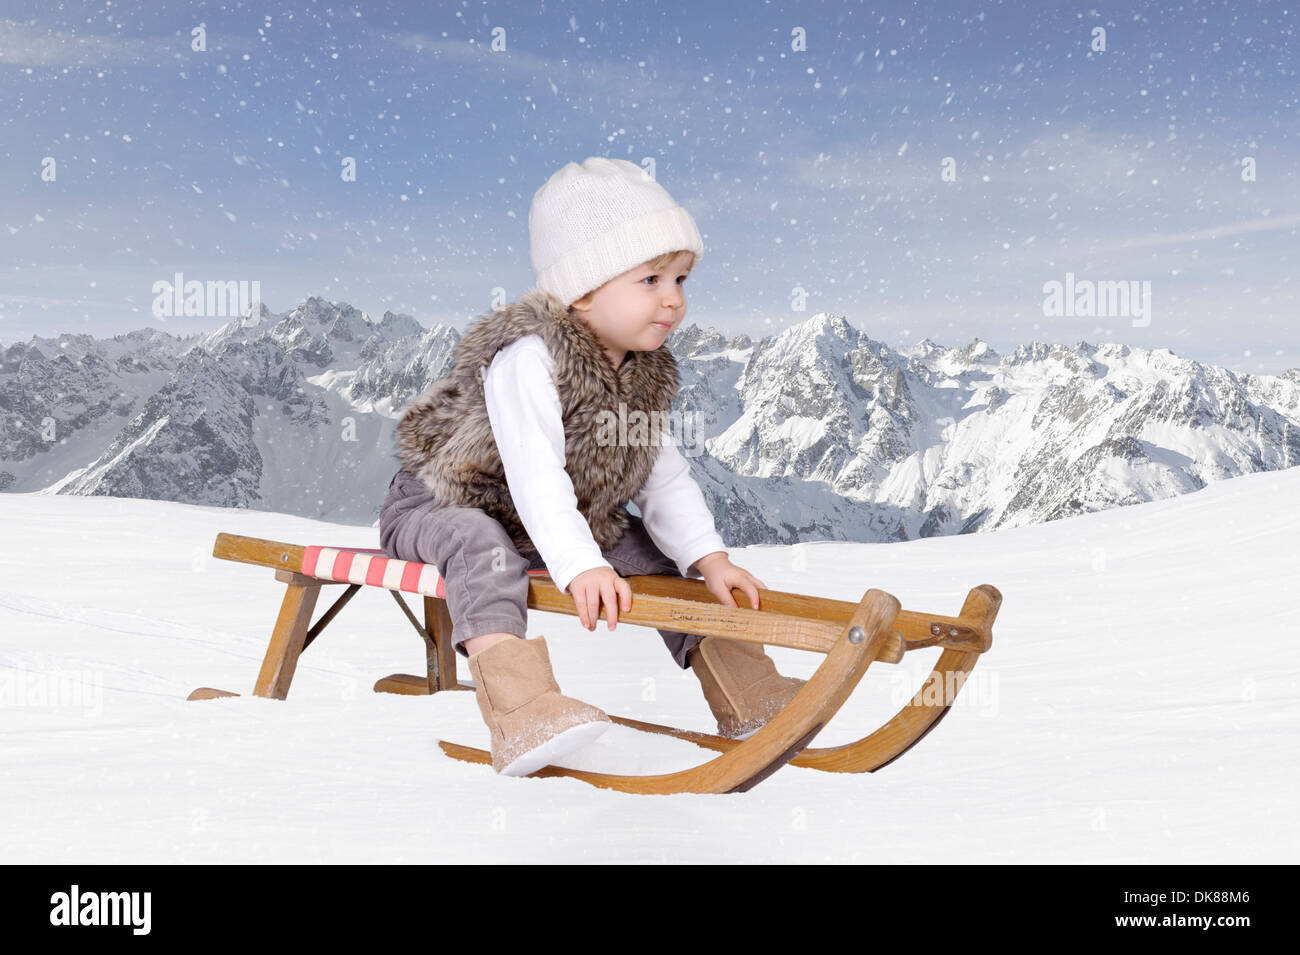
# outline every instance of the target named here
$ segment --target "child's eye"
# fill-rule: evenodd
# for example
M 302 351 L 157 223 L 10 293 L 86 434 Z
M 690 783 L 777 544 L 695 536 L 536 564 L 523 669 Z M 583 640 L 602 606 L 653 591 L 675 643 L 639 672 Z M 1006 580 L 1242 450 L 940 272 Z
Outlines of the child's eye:
M 645 277 L 642 281 L 645 282 L 658 278 L 657 274 Z M 678 284 L 682 284 L 688 276 L 683 275 L 677 278 Z

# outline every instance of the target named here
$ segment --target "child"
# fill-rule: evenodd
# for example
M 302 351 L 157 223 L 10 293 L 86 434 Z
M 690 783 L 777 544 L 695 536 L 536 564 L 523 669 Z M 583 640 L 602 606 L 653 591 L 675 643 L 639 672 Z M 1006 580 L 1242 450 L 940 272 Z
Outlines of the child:
M 631 590 L 621 574 L 668 574 L 701 577 L 721 603 L 735 607 L 730 588 L 742 589 L 756 608 L 762 582 L 730 561 L 702 494 L 668 434 L 612 442 L 603 423 L 641 411 L 652 421 L 662 421 L 679 389 L 675 360 L 662 344 L 686 313 L 683 281 L 703 251 L 694 219 L 636 164 L 594 157 L 562 167 L 534 196 L 529 216 L 531 256 L 538 283 L 521 298 L 475 320 L 455 348 L 452 370 L 406 408 L 395 433 L 401 467 L 391 483 L 380 517 L 381 547 L 395 558 L 433 563 L 443 577 L 457 651 L 467 656 L 481 713 L 490 731 L 493 768 L 504 775 L 525 775 L 594 739 L 611 724 L 605 712 L 559 693 L 543 637 L 526 640 L 527 569 L 546 569 L 559 590 L 572 594 L 582 625 L 594 630 L 603 604 L 609 630 L 631 606 Z M 758 644 L 659 630 L 678 666 L 694 670 L 722 734 L 736 738 L 756 731 L 790 701 L 804 681 L 781 676 Z M 629 498 L 639 507 L 641 519 L 624 509 Z

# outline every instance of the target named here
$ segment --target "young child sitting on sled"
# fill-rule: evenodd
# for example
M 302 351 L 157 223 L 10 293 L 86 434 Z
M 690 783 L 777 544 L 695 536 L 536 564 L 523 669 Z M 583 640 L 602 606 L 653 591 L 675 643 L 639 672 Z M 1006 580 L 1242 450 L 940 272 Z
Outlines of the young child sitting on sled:
M 452 369 L 407 407 L 395 432 L 401 468 L 392 480 L 380 517 L 381 547 L 395 558 L 435 564 L 443 578 L 457 652 L 467 656 L 481 713 L 490 730 L 493 767 L 498 773 L 523 776 L 590 742 L 611 724 L 604 711 L 559 693 L 543 636 L 526 640 L 528 569 L 546 569 L 560 591 L 572 594 L 582 625 L 594 630 L 603 608 L 610 630 L 631 604 L 631 590 L 622 575 L 657 574 L 701 577 L 721 603 L 735 607 L 730 588 L 741 589 L 756 608 L 762 582 L 730 560 L 687 462 L 664 432 L 649 441 L 611 440 L 609 423 L 642 411 L 650 421 L 662 422 L 678 392 L 677 365 L 663 342 L 686 314 L 683 282 L 702 253 L 702 239 L 690 214 L 633 162 L 594 157 L 564 166 L 534 195 L 529 216 L 531 257 L 537 281 L 521 298 L 475 320 L 454 349 Z M 758 644 L 659 630 L 677 665 L 694 670 L 723 736 L 752 734 L 789 703 L 804 681 L 781 676 Z M 642 518 L 625 510 L 632 499 Z

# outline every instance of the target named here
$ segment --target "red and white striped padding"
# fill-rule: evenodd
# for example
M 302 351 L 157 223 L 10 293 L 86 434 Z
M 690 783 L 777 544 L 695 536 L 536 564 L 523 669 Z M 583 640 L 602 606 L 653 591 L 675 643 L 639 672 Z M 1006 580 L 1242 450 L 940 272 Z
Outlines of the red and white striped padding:
M 445 598 L 444 582 L 434 565 L 388 557 L 382 549 L 348 548 L 309 545 L 304 547 L 302 573 L 307 576 L 342 582 L 377 586 L 392 590 Z M 548 576 L 547 569 L 527 570 L 530 576 Z
M 390 558 L 380 549 L 339 548 L 309 545 L 304 548 L 302 573 L 308 576 L 343 582 L 379 586 L 387 589 L 445 598 L 443 581 L 435 565 Z

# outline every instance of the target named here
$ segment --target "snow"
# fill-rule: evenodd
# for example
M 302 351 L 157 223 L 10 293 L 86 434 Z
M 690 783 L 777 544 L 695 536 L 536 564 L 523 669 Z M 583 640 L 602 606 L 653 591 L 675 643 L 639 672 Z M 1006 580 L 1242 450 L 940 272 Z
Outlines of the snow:
M 734 550 L 731 558 L 776 588 L 854 600 L 871 586 L 896 594 L 906 609 L 955 614 L 967 589 L 988 581 L 1005 594 L 993 644 L 944 722 L 909 753 L 877 774 L 838 775 L 787 766 L 748 794 L 631 796 L 569 780 L 509 779 L 441 755 L 437 737 L 485 747 L 488 737 L 470 692 L 411 698 L 370 692 L 375 679 L 392 672 L 420 672 L 423 646 L 385 592 L 365 587 L 302 657 L 287 701 L 250 697 L 186 702 L 197 685 L 250 692 L 283 591 L 269 569 L 212 559 L 212 540 L 220 530 L 290 542 L 376 546 L 376 530 L 267 513 L 134 499 L 30 494 L 0 494 L 0 635 L 0 857 L 10 863 L 377 862 L 865 862 L 1250 863 L 1294 861 L 1298 847 L 1293 815 L 1300 681 L 1294 628 L 1300 606 L 1300 468 L 1237 477 L 1179 497 L 997 532 L 881 544 L 831 542 Z M 654 632 L 629 626 L 586 632 L 569 616 L 533 613 L 529 635 L 546 635 L 561 688 L 612 713 L 708 731 L 712 722 L 693 675 L 675 668 Z M 924 649 L 897 666 L 876 664 L 817 743 L 845 742 L 875 728 L 910 695 L 939 651 Z M 690 744 L 615 727 L 570 763 L 615 772 L 669 773 L 710 757 Z M 781 671 L 806 677 L 821 657 L 773 649 Z M 342 590 L 329 586 L 316 607 L 318 616 Z
M 690 356 L 693 361 L 704 362 L 723 359 L 743 365 L 747 362 L 753 351 L 753 346 L 745 348 L 729 348 L 711 352 L 695 354 Z
M 132 453 L 142 448 L 147 448 L 158 434 L 169 423 L 170 417 L 165 415 L 156 420 L 137 438 L 129 443 L 118 453 L 108 459 L 88 467 L 83 467 L 70 472 L 65 477 L 51 484 L 50 492 L 56 493 L 62 488 L 72 483 L 84 480 L 89 476 L 93 482 L 85 485 L 88 493 L 93 494 L 100 484 L 102 477 L 96 477 L 109 471 L 116 465 L 128 460 Z

